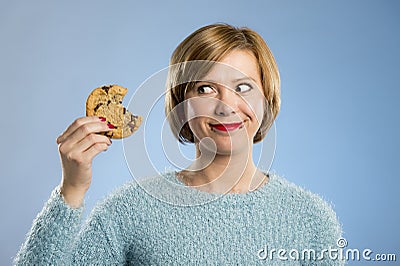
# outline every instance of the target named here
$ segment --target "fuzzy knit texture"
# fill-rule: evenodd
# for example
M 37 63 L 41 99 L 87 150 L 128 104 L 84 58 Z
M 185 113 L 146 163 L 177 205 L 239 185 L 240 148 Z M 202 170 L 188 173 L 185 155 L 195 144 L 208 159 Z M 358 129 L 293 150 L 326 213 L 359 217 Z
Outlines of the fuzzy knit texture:
M 83 207 L 76 209 L 68 207 L 56 188 L 52 193 L 50 198 L 36 218 L 26 240 L 14 260 L 15 265 L 343 265 L 343 261 L 330 259 L 325 250 L 337 248 L 336 242 L 341 236 L 341 228 L 336 216 L 329 204 L 318 196 L 295 185 L 275 174 L 271 174 L 268 182 L 253 192 L 221 195 L 204 192 L 194 188 L 185 186 L 176 178 L 176 173 L 171 170 L 159 176 L 131 181 L 111 194 L 94 208 L 89 217 L 82 225 L 83 215 Z M 304 250 L 313 250 L 317 253 L 310 260 Z M 283 249 L 287 252 L 278 256 L 278 249 Z M 320 260 L 320 254 L 324 254 L 324 259 Z

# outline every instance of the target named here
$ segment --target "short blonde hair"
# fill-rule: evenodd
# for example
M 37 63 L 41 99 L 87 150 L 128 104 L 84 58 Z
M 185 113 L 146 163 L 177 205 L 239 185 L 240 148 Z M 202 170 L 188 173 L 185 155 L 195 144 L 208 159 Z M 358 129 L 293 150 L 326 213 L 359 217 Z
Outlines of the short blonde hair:
M 170 66 L 192 61 L 197 60 L 204 60 L 216 62 L 220 61 L 225 55 L 236 49 L 251 51 L 257 59 L 258 63 L 261 81 L 266 102 L 264 116 L 259 129 L 253 139 L 253 144 L 261 141 L 265 136 L 276 117 L 280 109 L 280 78 L 277 65 L 272 53 L 262 37 L 254 31 L 246 27 L 239 28 L 226 24 L 219 23 L 202 27 L 191 34 L 179 44 L 173 53 L 170 60 Z M 184 114 L 184 110 L 173 110 L 181 103 L 185 100 L 185 93 L 187 89 L 194 86 L 194 82 L 181 83 L 178 74 L 181 69 L 175 70 L 171 67 L 168 74 L 167 86 L 165 104 L 165 110 L 171 129 L 173 133 L 181 143 L 194 143 L 194 136 L 187 122 L 183 126 L 182 123 Z

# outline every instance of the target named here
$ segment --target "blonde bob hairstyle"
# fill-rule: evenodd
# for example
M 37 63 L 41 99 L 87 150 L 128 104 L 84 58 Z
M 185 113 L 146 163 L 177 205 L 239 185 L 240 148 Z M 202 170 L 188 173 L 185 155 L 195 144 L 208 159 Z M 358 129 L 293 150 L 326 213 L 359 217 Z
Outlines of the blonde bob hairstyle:
M 218 62 L 225 56 L 235 49 L 251 51 L 257 59 L 266 104 L 265 105 L 264 116 L 259 129 L 253 139 L 253 144 L 261 141 L 265 136 L 276 117 L 280 108 L 280 78 L 278 68 L 272 53 L 262 37 L 254 31 L 245 27 L 238 28 L 227 24 L 212 24 L 201 28 L 197 30 L 190 35 L 179 44 L 173 53 L 170 60 L 170 67 L 167 80 L 165 104 L 165 112 L 173 133 L 181 143 L 194 143 L 194 135 L 184 117 L 184 112 L 182 103 L 185 99 L 185 92 L 189 89 L 193 88 L 196 82 L 192 82 L 199 71 L 199 69 L 186 71 L 191 67 L 185 67 L 186 64 L 197 60 L 205 60 L 202 62 Z M 210 65 L 206 64 L 203 68 L 203 74 L 210 69 Z M 186 75 L 188 82 L 182 82 L 182 75 Z

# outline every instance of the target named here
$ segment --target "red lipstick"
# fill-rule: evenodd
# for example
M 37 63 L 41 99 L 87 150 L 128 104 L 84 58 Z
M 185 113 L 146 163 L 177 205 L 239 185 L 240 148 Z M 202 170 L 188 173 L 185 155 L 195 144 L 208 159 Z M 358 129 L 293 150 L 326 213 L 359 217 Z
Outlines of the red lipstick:
M 232 131 L 240 127 L 243 123 L 241 122 L 237 123 L 229 123 L 219 124 L 215 124 L 211 125 L 211 127 L 220 131 L 226 131 L 224 132 L 231 131 Z

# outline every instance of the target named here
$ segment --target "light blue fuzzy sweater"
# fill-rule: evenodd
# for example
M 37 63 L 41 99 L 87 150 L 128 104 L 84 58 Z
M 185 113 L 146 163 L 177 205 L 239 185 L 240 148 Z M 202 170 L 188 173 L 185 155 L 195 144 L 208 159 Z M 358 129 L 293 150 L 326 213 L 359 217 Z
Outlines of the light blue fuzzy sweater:
M 180 184 L 174 172 L 167 172 L 160 176 L 133 181 L 120 188 L 95 207 L 87 220 L 81 228 L 83 208 L 73 209 L 66 205 L 56 189 L 34 221 L 26 240 L 15 259 L 15 264 L 22 265 L 342 265 L 343 261 L 330 259 L 326 250 L 337 247 L 336 242 L 341 235 L 341 230 L 335 214 L 329 205 L 319 197 L 292 184 L 283 178 L 271 173 L 269 182 L 253 192 L 221 195 L 206 193 Z M 316 252 L 314 261 L 310 249 Z M 287 252 L 278 254 L 279 249 Z M 318 260 L 323 253 L 324 259 Z

